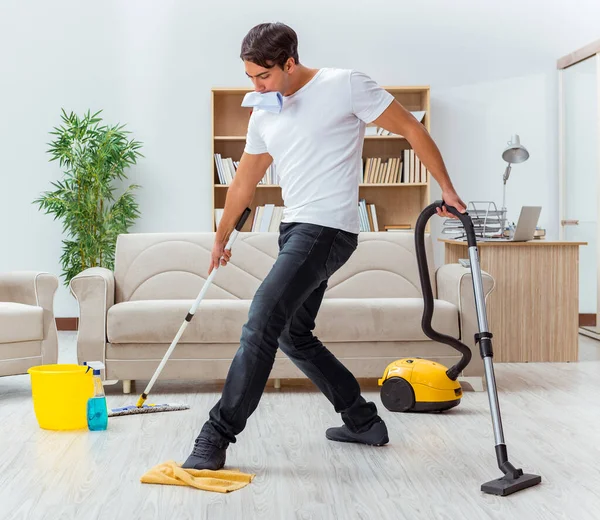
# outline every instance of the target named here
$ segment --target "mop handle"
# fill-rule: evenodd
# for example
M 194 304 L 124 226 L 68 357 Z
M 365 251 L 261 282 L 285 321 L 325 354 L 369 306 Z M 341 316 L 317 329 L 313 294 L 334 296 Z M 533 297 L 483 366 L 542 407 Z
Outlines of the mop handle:
M 221 264 L 222 256 L 221 256 L 218 261 L 216 266 L 214 267 L 206 281 L 201 291 L 197 297 L 187 316 L 194 315 L 200 303 L 204 297 L 217 272 L 217 271 Z M 231 234 L 225 247 L 224 250 L 231 250 L 233 244 L 246 221 L 251 211 L 250 208 L 246 208 L 243 213 Z
M 139 398 L 136 406 L 141 407 L 147 398 L 149 393 L 159 376 L 171 355 L 187 326 L 193 317 L 200 303 L 204 297 L 216 274 L 222 258 L 221 256 L 216 267 L 213 269 L 203 285 L 201 290 L 185 318 L 172 342 L 143 393 Z M 230 250 L 238 235 L 251 212 L 250 208 L 246 208 L 242 214 L 230 236 L 225 249 Z

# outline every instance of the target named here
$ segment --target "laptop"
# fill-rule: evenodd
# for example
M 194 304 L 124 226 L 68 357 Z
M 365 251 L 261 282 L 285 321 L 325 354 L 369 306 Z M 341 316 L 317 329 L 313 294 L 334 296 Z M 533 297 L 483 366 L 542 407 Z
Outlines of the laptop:
M 522 242 L 528 241 L 534 239 L 535 232 L 541 211 L 541 206 L 523 206 L 512 238 L 488 238 L 476 239 L 479 241 L 496 241 L 509 242 L 507 241 Z

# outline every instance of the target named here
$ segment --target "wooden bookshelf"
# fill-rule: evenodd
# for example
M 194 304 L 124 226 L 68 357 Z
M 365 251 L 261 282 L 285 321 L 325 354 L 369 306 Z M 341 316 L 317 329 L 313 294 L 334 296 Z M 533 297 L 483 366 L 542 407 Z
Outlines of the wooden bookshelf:
M 224 208 L 228 185 L 220 182 L 215 160 L 215 153 L 221 154 L 221 158 L 231 158 L 235 161 L 239 161 L 243 153 L 248 122 L 251 113 L 250 109 L 241 106 L 243 96 L 252 89 L 234 88 L 213 88 L 212 93 L 212 147 L 211 160 L 213 205 L 212 206 L 212 227 L 216 230 L 215 208 Z M 366 200 L 367 204 L 375 204 L 379 230 L 384 231 L 386 225 L 396 225 L 409 224 L 414 228 L 417 217 L 430 200 L 430 176 L 428 172 L 424 183 L 419 178 L 415 182 L 359 183 L 359 198 Z M 403 136 L 369 135 L 364 137 L 363 155 L 363 169 L 366 158 L 378 157 L 385 161 L 391 158 L 403 156 L 405 150 L 410 150 L 410 144 Z M 392 86 L 384 88 L 394 96 L 408 111 L 425 111 L 423 124 L 430 132 L 430 90 L 428 86 Z M 243 231 L 251 231 L 256 207 L 270 203 L 279 206 L 283 205 L 280 186 L 259 184 L 252 206 L 252 212 L 245 225 Z

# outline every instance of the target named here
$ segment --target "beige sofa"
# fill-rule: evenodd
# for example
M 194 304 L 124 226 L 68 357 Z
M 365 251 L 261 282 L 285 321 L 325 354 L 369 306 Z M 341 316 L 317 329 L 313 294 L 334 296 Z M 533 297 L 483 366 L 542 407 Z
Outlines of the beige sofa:
M 71 291 L 79 303 L 80 315 L 77 348 L 79 361 L 101 360 L 106 365 L 106 380 L 123 380 L 126 393 L 131 379 L 150 380 L 205 280 L 214 233 L 201 233 L 147 233 L 120 235 L 117 240 L 114 273 L 104 268 L 88 268 L 71 281 Z M 459 357 L 451 347 L 430 341 L 421 331 L 422 299 L 412 234 L 391 232 L 360 233 L 358 248 L 348 262 L 331 277 L 316 323 L 315 333 L 358 378 L 380 378 L 388 363 L 406 356 L 417 356 L 436 360 L 450 367 Z M 224 379 L 239 344 L 242 326 L 246 320 L 252 297 L 278 255 L 278 233 L 240 233 L 233 247 L 231 262 L 220 270 L 161 375 L 161 379 Z M 457 264 L 444 266 L 434 272 L 431 236 L 426 236 L 426 243 L 436 302 L 433 323 L 435 330 L 460 338 L 473 349 L 472 361 L 463 373 L 475 388 L 481 386 L 483 366 L 473 339 L 477 326 L 470 271 Z M 282 352 L 278 352 L 271 377 L 275 379 L 305 377 Z M 485 295 L 493 289 L 493 279 L 484 272 Z
M 58 341 L 53 306 L 54 296 L 58 286 L 58 278 L 52 274 L 34 271 L 14 271 L 0 274 L 0 376 L 26 374 L 30 367 L 43 364 L 56 364 L 58 357 Z

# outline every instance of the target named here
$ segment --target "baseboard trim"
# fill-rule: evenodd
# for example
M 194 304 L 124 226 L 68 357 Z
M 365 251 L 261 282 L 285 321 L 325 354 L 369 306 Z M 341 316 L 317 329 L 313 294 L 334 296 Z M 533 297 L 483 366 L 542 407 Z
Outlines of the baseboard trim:
M 74 331 L 78 330 L 78 322 L 79 318 L 75 317 L 60 317 L 55 318 L 57 330 L 62 331 Z

